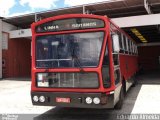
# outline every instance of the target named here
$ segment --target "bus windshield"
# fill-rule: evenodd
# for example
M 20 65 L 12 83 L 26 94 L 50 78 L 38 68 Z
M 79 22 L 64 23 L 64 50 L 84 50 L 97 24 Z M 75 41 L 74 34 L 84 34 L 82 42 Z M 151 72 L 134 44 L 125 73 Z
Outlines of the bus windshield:
M 101 49 L 104 37 L 104 32 L 92 32 L 88 33 L 79 33 L 65 34 L 53 35 L 37 36 L 36 39 L 36 67 L 39 68 L 66 68 L 85 67 L 96 67 L 98 66 L 100 57 Z

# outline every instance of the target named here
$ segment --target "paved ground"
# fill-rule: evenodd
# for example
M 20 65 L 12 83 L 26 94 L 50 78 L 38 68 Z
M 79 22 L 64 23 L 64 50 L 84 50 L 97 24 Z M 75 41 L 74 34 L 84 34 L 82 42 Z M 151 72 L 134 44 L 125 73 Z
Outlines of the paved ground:
M 151 113 L 156 114 L 154 113 L 160 114 L 160 72 L 156 72 L 158 73 L 148 73 L 144 75 L 140 76 L 139 77 L 139 82 L 138 86 L 142 86 L 141 87 L 136 100 L 135 102 L 134 109 L 133 108 L 132 113 L 148 113 L 153 114 Z
M 30 95 L 30 81 L 24 80 L 18 81 L 20 80 L 1 80 L 0 83 L 0 114 L 7 114 L 5 113 L 12 114 L 34 114 L 25 116 L 26 120 L 28 119 L 41 120 L 73 120 L 99 120 L 99 119 L 103 120 L 112 119 L 112 120 L 117 118 L 120 119 L 119 115 L 123 114 L 148 113 L 146 114 L 151 113 L 149 114 L 155 113 L 160 114 L 160 77 L 159 73 L 156 74 L 146 75 L 142 75 L 138 77 L 139 81 L 138 85 L 136 87 L 132 87 L 128 92 L 124 102 L 123 108 L 120 110 L 114 110 L 112 109 L 108 110 L 86 109 L 70 108 L 48 107 L 36 106 L 32 106 Z M 0 120 L 1 120 L 1 116 L 0 115 Z
M 4 80 L 0 81 L 0 113 L 8 113 L 13 114 L 11 113 L 28 114 L 40 114 L 44 112 L 54 107 L 50 107 L 34 106 L 32 105 L 30 95 L 30 89 L 31 83 L 28 79 L 28 81 L 18 81 L 11 79 L 13 80 Z

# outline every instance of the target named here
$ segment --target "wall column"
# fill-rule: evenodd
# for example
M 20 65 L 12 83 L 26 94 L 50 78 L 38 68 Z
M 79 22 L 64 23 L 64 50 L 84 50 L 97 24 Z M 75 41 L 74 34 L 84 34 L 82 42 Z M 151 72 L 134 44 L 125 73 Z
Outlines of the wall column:
M 0 18 L 0 78 L 2 78 L 2 20 Z

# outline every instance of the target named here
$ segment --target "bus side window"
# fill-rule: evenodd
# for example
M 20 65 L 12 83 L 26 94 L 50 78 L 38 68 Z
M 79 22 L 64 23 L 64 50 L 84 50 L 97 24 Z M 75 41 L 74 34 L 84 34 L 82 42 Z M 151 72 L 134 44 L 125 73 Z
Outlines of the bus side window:
M 103 63 L 102 71 L 103 79 L 103 86 L 106 88 L 110 87 L 111 83 L 110 81 L 109 68 L 109 56 L 108 51 L 108 47 L 106 44 L 105 56 L 104 54 Z
M 129 42 L 126 36 L 126 50 L 128 54 L 129 52 Z
M 134 44 L 132 40 L 131 44 L 132 42 L 131 47 L 132 45 L 132 54 L 134 54 L 134 45 L 133 47 Z
M 103 60 L 103 66 L 106 65 L 108 66 L 109 64 L 109 58 L 108 51 L 108 47 L 106 47 L 105 54 Z
M 134 53 L 136 56 L 136 45 L 134 43 Z
M 135 44 L 133 42 L 133 54 L 135 54 Z
M 118 31 L 119 40 L 120 52 L 123 53 L 123 43 L 122 34 L 119 32 Z
M 120 76 L 120 70 L 118 69 L 117 68 L 114 72 L 115 85 L 119 84 L 121 79 Z
M 130 39 L 130 52 L 132 55 L 132 41 Z
M 125 51 L 127 51 L 127 46 L 126 41 L 126 37 L 123 35 L 124 48 Z
M 131 45 L 131 41 L 132 40 L 128 39 L 128 42 L 129 54 L 133 53 L 132 52 Z
M 124 41 L 123 34 L 121 34 L 121 39 L 122 47 L 122 51 L 120 51 L 124 53 L 125 52 Z
M 112 34 L 112 43 L 113 47 L 113 51 L 112 55 L 113 53 L 113 58 L 114 66 L 118 66 L 119 64 L 119 57 L 120 45 L 119 40 L 120 42 L 118 34 L 114 34 L 116 33 Z
M 119 64 L 119 55 L 117 54 L 113 54 L 113 58 L 114 66 L 118 66 Z
M 130 39 L 130 51 L 132 55 L 132 41 Z
M 136 55 L 138 55 L 138 49 L 136 45 Z
M 111 29 L 110 27 L 111 34 L 110 32 L 112 41 L 112 46 L 113 50 L 112 48 L 113 52 L 114 53 L 119 53 L 120 51 L 121 48 L 122 50 L 121 38 L 121 34 L 116 27 L 112 24 L 111 25 Z

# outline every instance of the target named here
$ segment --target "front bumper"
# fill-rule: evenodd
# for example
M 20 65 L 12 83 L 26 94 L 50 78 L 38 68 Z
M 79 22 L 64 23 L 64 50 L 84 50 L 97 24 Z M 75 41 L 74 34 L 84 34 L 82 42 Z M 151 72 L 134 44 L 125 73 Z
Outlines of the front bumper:
M 48 106 L 52 106 L 69 107 L 86 108 L 113 108 L 114 106 L 114 94 L 108 95 L 107 95 L 103 93 L 78 93 L 62 92 L 31 92 L 31 97 L 33 105 Z M 96 105 L 97 104 L 91 103 L 93 104 L 88 104 L 85 102 L 85 98 L 87 97 L 91 97 L 92 98 L 97 97 L 101 99 L 101 103 Z M 59 98 L 70 98 L 70 103 L 57 103 L 56 100 L 57 96 Z M 43 103 L 38 101 L 39 102 L 35 102 L 33 99 L 33 95 L 34 97 L 35 95 L 39 97 L 42 96 L 44 96 L 46 100 Z

